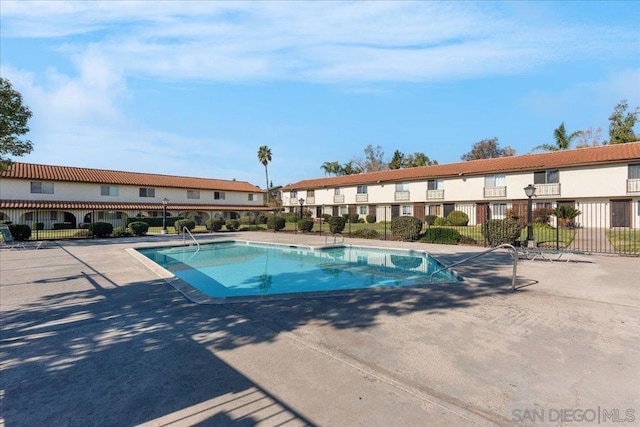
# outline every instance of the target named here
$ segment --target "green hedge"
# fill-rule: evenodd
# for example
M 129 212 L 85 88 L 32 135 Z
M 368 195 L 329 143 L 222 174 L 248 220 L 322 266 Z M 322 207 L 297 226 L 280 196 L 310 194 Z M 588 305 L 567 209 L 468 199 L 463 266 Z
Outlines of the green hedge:
M 350 236 L 352 237 L 370 239 L 378 239 L 380 236 L 379 232 L 375 230 L 363 228 L 364 229 L 357 230 L 351 233 Z
M 143 222 L 147 223 L 151 227 L 163 227 L 163 220 L 162 216 L 158 217 L 133 217 L 127 218 L 127 224 L 134 222 Z M 180 217 L 166 217 L 166 223 L 167 227 L 175 226 L 175 222 L 184 218 Z
M 405 241 L 416 241 L 420 236 L 423 224 L 421 220 L 417 218 L 409 216 L 402 216 L 391 219 L 391 230 L 394 240 Z
M 454 210 L 448 214 L 446 218 L 449 224 L 453 226 L 467 226 L 469 222 L 469 218 L 467 214 L 461 211 Z
M 307 232 L 311 232 L 313 228 L 314 224 L 313 220 L 309 218 L 304 218 L 298 221 L 298 230 L 300 231 Z
M 116 237 L 130 237 L 134 234 L 129 229 L 122 226 L 118 226 L 113 229 L 113 236 Z
M 220 231 L 225 223 L 224 219 L 218 218 L 213 218 L 206 221 L 205 224 L 206 229 L 210 231 L 216 231 L 214 232 Z
M 240 221 L 235 219 L 230 219 L 225 222 L 226 229 L 230 231 L 235 231 L 239 229 L 240 225 Z
M 425 234 L 420 240 L 420 242 L 425 243 L 453 244 L 459 243 L 462 237 L 460 233 L 454 229 L 436 227 L 432 227 L 427 230 Z
M 182 232 L 184 227 L 186 227 L 190 231 L 194 229 L 195 229 L 196 224 L 194 220 L 186 219 L 180 219 L 176 221 L 175 220 L 174 226 L 176 230 L 180 233 Z
M 106 237 L 112 234 L 114 228 L 111 223 L 103 222 L 95 222 L 90 225 L 89 229 L 92 234 L 97 237 Z
M 282 229 L 286 227 L 286 223 L 285 219 L 281 216 L 273 217 L 275 216 L 269 216 L 266 224 L 268 229 L 271 229 L 277 231 Z
M 482 231 L 484 237 L 491 246 L 497 246 L 501 244 L 515 244 L 521 233 L 523 227 L 518 221 L 511 219 L 492 219 L 483 224 Z
M 134 235 L 138 236 L 142 236 L 146 234 L 148 232 L 149 226 L 147 223 L 140 221 L 130 222 L 129 227 Z
M 371 224 L 376 222 L 376 216 L 372 214 L 370 214 L 366 216 L 366 222 Z
M 44 230 L 44 223 L 42 222 L 34 222 L 33 225 L 32 229 L 35 230 Z
M 335 233 L 340 234 L 344 229 L 346 225 L 346 218 L 338 216 L 333 216 L 328 219 L 329 228 L 331 233 Z

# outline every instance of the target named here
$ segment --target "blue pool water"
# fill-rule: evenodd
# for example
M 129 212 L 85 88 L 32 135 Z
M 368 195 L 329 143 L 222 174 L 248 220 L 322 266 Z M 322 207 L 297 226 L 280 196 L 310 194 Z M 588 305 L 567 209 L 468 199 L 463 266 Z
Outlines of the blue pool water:
M 349 247 L 313 248 L 231 241 L 202 245 L 198 251 L 195 247 L 180 247 L 139 249 L 138 251 L 206 295 L 215 298 L 240 297 L 347 290 L 378 287 L 423 285 L 429 283 L 430 274 L 442 266 L 424 252 L 386 250 L 361 247 Z M 433 280 L 439 282 L 452 282 L 460 280 L 446 271 L 435 275 Z

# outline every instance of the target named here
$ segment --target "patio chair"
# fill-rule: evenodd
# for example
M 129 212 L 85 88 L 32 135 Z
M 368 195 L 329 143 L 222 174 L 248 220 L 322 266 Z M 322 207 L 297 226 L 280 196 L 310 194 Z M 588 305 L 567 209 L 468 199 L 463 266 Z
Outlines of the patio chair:
M 23 242 L 19 242 L 14 239 L 7 225 L 0 225 L 0 234 L 2 237 L 2 247 L 6 247 L 9 249 L 32 249 L 36 250 L 41 248 L 44 242 L 40 241 L 36 242 L 34 245 L 26 246 Z

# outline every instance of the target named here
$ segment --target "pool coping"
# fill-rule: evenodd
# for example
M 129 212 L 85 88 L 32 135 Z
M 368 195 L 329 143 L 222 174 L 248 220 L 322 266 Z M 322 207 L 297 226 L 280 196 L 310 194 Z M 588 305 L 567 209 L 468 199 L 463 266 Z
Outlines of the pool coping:
M 423 289 L 427 286 L 456 285 L 465 284 L 465 279 L 452 269 L 448 271 L 458 280 L 454 282 L 428 282 L 418 285 L 395 286 L 323 291 L 298 292 L 264 295 L 221 297 L 211 297 L 194 287 L 171 272 L 142 254 L 138 249 L 131 247 L 124 249 L 127 253 L 166 282 L 191 302 L 198 304 L 222 304 L 289 300 L 293 299 L 316 298 L 345 297 L 365 294 L 370 295 L 377 295 L 383 293 Z M 297 245 L 267 242 L 261 242 L 239 239 L 231 239 L 205 243 L 208 245 L 231 243 L 240 243 L 291 248 L 304 248 L 312 251 L 344 247 L 383 250 L 412 254 L 426 255 L 441 266 L 446 267 L 442 262 L 425 251 L 420 250 L 397 248 L 382 248 L 371 246 L 343 244 L 335 244 L 314 246 L 304 245 Z M 145 249 L 180 247 L 193 247 L 193 244 L 180 243 L 151 246 L 146 246 L 140 249 Z

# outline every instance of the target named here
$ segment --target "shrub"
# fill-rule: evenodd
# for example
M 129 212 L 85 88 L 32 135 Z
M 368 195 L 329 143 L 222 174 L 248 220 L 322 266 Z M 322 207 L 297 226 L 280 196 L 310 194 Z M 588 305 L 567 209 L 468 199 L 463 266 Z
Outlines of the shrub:
M 356 213 L 351 213 L 353 214 L 348 214 L 348 222 L 351 223 L 358 223 L 359 217 L 360 216 Z
M 370 214 L 366 216 L 366 222 L 370 224 L 375 223 L 376 221 L 376 216 L 372 214 Z
M 290 212 L 286 213 L 283 213 L 282 216 L 286 223 L 296 223 L 299 219 L 299 215 L 294 212 Z
M 511 219 L 492 219 L 483 224 L 482 229 L 483 234 L 490 246 L 497 246 L 501 244 L 514 244 L 519 238 L 523 226 L 518 221 Z
M 370 239 L 377 239 L 381 236 L 380 235 L 376 230 L 363 228 L 364 229 L 357 230 L 351 233 L 351 237 Z
M 190 231 L 194 229 L 196 225 L 195 221 L 194 220 L 186 219 L 182 219 L 175 221 L 174 226 L 176 230 L 180 233 L 182 232 L 184 227 L 186 227 Z
M 550 218 L 552 214 L 552 209 L 546 208 L 538 208 L 533 211 L 533 215 L 534 223 L 544 224 L 548 224 L 550 220 Z
M 89 222 L 84 222 L 79 224 L 78 228 L 85 230 L 89 230 L 90 228 L 91 223 Z
M 269 216 L 267 220 L 267 227 L 268 229 L 272 229 L 275 231 L 281 230 L 281 229 L 285 228 L 286 223 L 285 219 L 281 216 L 275 216 L 277 217 Z
M 443 217 L 436 217 L 432 225 L 439 226 L 445 226 L 449 225 L 448 221 Z
M 25 224 L 8 224 L 9 229 L 13 238 L 17 241 L 24 241 L 28 240 L 31 236 L 32 232 L 31 228 Z
M 330 221 L 329 220 L 332 216 L 329 214 L 325 214 L 327 213 L 321 215 L 321 216 L 324 220 L 326 222 Z
M 111 235 L 113 232 L 113 226 L 111 223 L 103 222 L 95 222 L 90 225 L 89 231 L 90 230 L 94 236 L 99 237 L 105 237 Z
M 83 238 L 91 237 L 92 234 L 91 233 L 89 229 L 81 229 L 78 231 L 73 235 L 74 237 Z
M 476 240 L 471 237 L 465 235 L 461 235 L 461 237 L 459 241 L 458 242 L 459 244 L 468 245 L 477 245 L 478 243 Z
M 256 217 L 255 224 L 266 224 L 267 222 L 267 216 L 261 214 Z
M 236 219 L 230 219 L 226 221 L 225 225 L 228 231 L 235 231 L 239 229 L 240 225 L 240 221 Z
M 467 226 L 469 222 L 469 218 L 467 214 L 461 211 L 453 210 L 455 211 L 450 212 L 447 217 L 446 219 L 450 225 L 455 226 Z
M 461 241 L 462 237 L 460 233 L 454 229 L 448 228 L 434 227 L 430 227 L 426 232 L 424 236 L 420 240 L 420 242 L 425 243 L 453 244 L 457 244 Z
M 424 219 L 425 224 L 429 226 L 434 225 L 434 221 L 436 220 L 437 216 L 435 215 L 426 215 Z
M 129 229 L 122 226 L 118 226 L 113 229 L 113 236 L 116 237 L 131 237 L 133 234 Z
M 225 223 L 225 221 L 219 218 L 213 218 L 206 221 L 205 224 L 206 229 L 210 231 L 220 231 Z
M 58 223 L 53 223 L 53 228 L 54 230 L 73 229 L 74 227 L 72 223 L 70 222 L 56 222 Z
M 506 210 L 505 214 L 505 218 L 517 222 L 523 227 L 527 225 L 527 220 L 526 216 L 522 216 L 517 210 L 513 208 L 510 208 Z
M 346 224 L 346 220 L 344 217 L 338 216 L 333 216 L 328 219 L 329 228 L 331 233 L 335 233 L 340 234 L 344 229 Z
M 407 241 L 414 241 L 418 239 L 423 225 L 422 221 L 417 218 L 409 216 L 402 216 L 391 219 L 391 230 L 394 240 Z
M 266 228 L 259 225 L 247 225 L 249 226 L 244 226 L 239 228 L 238 231 L 242 231 L 240 232 L 247 231 L 264 231 L 265 229 Z
M 134 222 L 143 222 L 147 223 L 151 227 L 163 227 L 163 220 L 162 215 L 158 217 L 131 217 L 127 218 L 127 224 Z M 169 227 L 175 226 L 175 222 L 184 218 L 180 217 L 172 217 L 166 216 L 166 226 Z
M 132 233 L 137 236 L 142 236 L 146 234 L 149 228 L 149 225 L 145 222 L 140 221 L 136 221 L 129 224 L 129 228 L 130 228 Z
M 313 220 L 309 218 L 304 218 L 298 221 L 298 230 L 305 232 L 311 232 L 313 228 L 314 224 Z
M 239 223 L 243 225 L 254 225 L 255 223 L 255 218 L 251 216 L 245 216 L 240 218 Z
M 44 223 L 42 222 L 34 222 L 33 225 L 32 229 L 37 230 L 44 230 Z
M 359 218 L 357 222 L 363 224 L 365 223 L 365 219 L 363 218 Z

